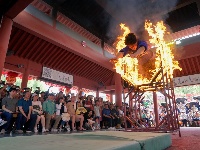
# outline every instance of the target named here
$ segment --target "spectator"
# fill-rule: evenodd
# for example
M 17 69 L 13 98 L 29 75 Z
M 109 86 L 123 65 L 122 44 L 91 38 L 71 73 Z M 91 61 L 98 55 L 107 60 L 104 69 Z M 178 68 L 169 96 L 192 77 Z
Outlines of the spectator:
M 0 109 L 2 109 L 2 100 L 5 96 L 6 98 L 7 90 L 6 92 L 6 88 L 5 84 L 3 88 L 2 86 L 0 89 Z
M 112 117 L 113 121 L 113 126 L 112 127 L 120 128 L 121 126 L 120 117 L 119 116 L 119 112 L 115 109 L 113 104 L 111 104 L 110 107 Z
M 95 103 L 94 109 L 94 113 L 96 125 L 96 129 L 100 129 L 100 120 L 99 120 L 101 116 L 100 113 L 100 109 L 99 100 L 96 100 Z
M 87 96 L 87 99 L 83 102 L 85 103 L 83 103 L 85 108 L 88 110 L 93 110 L 92 97 L 93 96 Z
M 11 126 L 13 124 L 11 123 L 13 118 L 13 113 L 17 113 L 15 112 L 19 109 L 17 109 L 17 105 L 18 99 L 16 99 L 14 98 L 16 94 L 17 89 L 16 91 L 16 89 L 11 87 L 9 90 L 9 94 L 8 96 L 3 98 L 2 103 L 2 111 L 3 109 L 2 117 L 6 119 L 5 120 L 8 122 L 2 127 L 2 131 L 0 132 L 5 133 L 3 132 L 8 131 L 8 133 Z
M 112 120 L 113 122 L 110 109 L 108 108 L 108 104 L 107 103 L 104 105 L 105 107 L 102 112 L 103 119 L 104 123 L 105 121 L 108 122 L 108 126 L 109 128 L 112 127 Z M 106 128 L 107 128 L 107 127 L 106 126 Z
M 89 112 L 85 113 L 84 117 L 85 123 L 85 125 L 86 129 L 90 130 L 94 130 L 95 129 L 94 125 L 95 121 L 93 120 L 94 114 L 93 116 L 93 112 L 91 109 Z
M 80 125 L 79 130 L 86 130 L 83 128 L 84 116 L 83 116 L 87 111 L 83 106 L 82 108 L 80 102 L 77 102 L 77 107 L 75 119 L 77 122 L 80 121 Z
M 45 100 L 45 92 L 41 92 L 40 95 L 39 100 L 41 103 L 42 105 Z
M 180 118 L 182 122 L 182 126 L 185 127 L 183 126 L 187 127 L 187 114 L 185 112 L 181 112 L 180 117 Z
M 75 115 L 76 117 L 75 110 L 75 106 L 76 102 L 75 104 L 76 98 L 77 97 L 73 95 L 72 97 L 71 95 L 71 101 L 67 103 L 66 108 L 67 106 L 67 110 L 70 115 L 70 118 L 72 122 L 72 131 L 76 131 L 75 126 Z
M 54 103 L 55 97 L 53 93 L 49 93 L 48 96 L 47 100 L 43 103 L 43 110 L 45 114 L 46 129 L 44 129 L 48 132 L 50 130 L 51 126 L 51 121 L 54 120 L 55 120 L 55 122 L 51 131 L 55 132 L 59 131 L 57 130 L 58 126 L 58 125 L 61 119 L 61 116 L 56 115 L 56 104 Z
M 2 112 L 0 112 L 0 127 L 7 123 L 7 121 L 3 120 L 1 117 Z
M 34 127 L 36 122 L 37 116 L 36 114 L 32 114 L 32 102 L 30 98 L 31 93 L 30 92 L 29 90 L 28 90 L 23 93 L 24 95 L 24 97 L 18 101 L 18 106 L 20 114 L 19 112 L 18 114 L 16 124 L 16 129 L 17 129 L 16 131 L 20 133 L 23 131 L 21 130 L 25 124 L 26 125 L 28 124 L 26 124 L 29 120 L 30 124 L 28 128 L 27 132 L 32 132 L 34 131 Z M 26 128 L 25 129 L 26 131 Z
M 32 113 L 37 115 L 37 119 L 35 124 L 34 131 L 36 134 L 38 131 L 37 126 L 41 120 L 42 128 L 42 132 L 43 132 L 47 131 L 45 129 L 45 119 L 42 108 L 42 105 L 40 101 L 38 101 L 39 96 L 37 95 L 39 94 L 34 93 L 32 96 L 33 101 L 32 102 L 32 106 L 33 108 Z
M 66 125 L 66 128 L 68 128 L 68 121 L 71 120 L 66 118 L 68 117 L 66 113 L 67 113 L 66 103 L 64 97 L 59 97 L 58 99 L 58 103 L 56 105 L 56 114 L 57 116 L 61 116 L 62 120 L 60 126 L 60 131 L 61 131 L 63 126 Z

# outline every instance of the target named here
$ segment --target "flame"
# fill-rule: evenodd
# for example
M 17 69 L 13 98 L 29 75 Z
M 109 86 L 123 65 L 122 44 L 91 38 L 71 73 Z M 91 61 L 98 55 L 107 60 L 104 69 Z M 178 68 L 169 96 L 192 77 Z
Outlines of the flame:
M 130 29 L 129 28 L 125 26 L 126 25 L 121 23 L 120 26 L 122 31 L 123 29 L 124 31 L 123 35 L 118 37 L 117 40 L 118 41 L 116 45 L 116 50 L 117 48 L 118 52 L 123 48 L 126 46 L 124 40 L 125 42 L 125 37 L 129 32 L 130 34 Z
M 171 43 L 170 44 L 165 42 L 164 37 L 164 36 L 167 32 L 166 33 L 166 28 L 163 23 L 163 21 L 158 22 L 154 25 L 150 22 L 146 21 L 145 24 L 145 28 L 148 32 L 150 37 L 149 42 L 155 46 L 156 48 L 155 69 L 153 70 L 148 70 L 153 73 L 153 77 L 160 69 L 161 68 L 163 68 L 163 74 L 167 73 L 167 77 L 169 78 L 173 78 L 173 70 L 177 69 L 181 70 L 177 61 L 174 60 L 174 56 L 170 47 Z M 138 59 L 136 58 L 131 58 L 129 54 L 125 56 L 126 57 L 120 58 L 115 62 L 115 66 L 116 72 L 120 74 L 122 78 L 130 84 L 135 85 L 148 84 L 151 80 L 151 78 L 148 79 L 142 76 L 144 75 L 140 74 L 139 75 Z M 125 47 L 126 46 L 124 42 L 125 38 L 125 37 L 129 32 L 130 34 L 130 29 L 123 24 L 120 24 L 121 29 L 125 31 L 124 32 L 123 35 L 118 37 L 118 41 L 116 47 L 118 51 Z M 159 75 L 157 79 L 157 81 L 161 79 L 161 75 Z
M 155 26 L 150 22 L 146 21 L 145 24 L 145 28 L 149 34 L 149 35 L 151 38 L 149 39 L 150 43 L 154 44 L 156 48 L 156 57 L 155 66 L 155 70 L 152 70 L 153 73 L 156 74 L 160 68 L 161 67 L 163 68 L 163 72 L 164 74 L 167 73 L 167 77 L 169 78 L 173 78 L 173 71 L 176 69 L 182 70 L 179 66 L 179 62 L 174 60 L 174 56 L 170 47 L 170 44 L 165 42 L 164 37 L 164 36 L 166 33 L 166 28 L 164 25 L 163 21 L 157 22 Z M 160 79 L 159 77 L 158 80 Z

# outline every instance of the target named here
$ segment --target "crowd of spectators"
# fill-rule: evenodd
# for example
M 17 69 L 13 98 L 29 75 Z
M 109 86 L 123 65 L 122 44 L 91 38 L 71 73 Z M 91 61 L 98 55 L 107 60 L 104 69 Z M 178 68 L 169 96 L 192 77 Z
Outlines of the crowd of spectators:
M 83 95 L 82 90 L 79 90 L 77 94 L 69 93 L 64 94 L 61 90 L 59 93 L 50 93 L 49 91 L 41 92 L 39 89 L 33 92 L 30 88 L 19 89 L 21 88 L 14 85 L 11 86 L 5 85 L 0 88 L 0 129 L 1 133 L 10 133 L 10 131 L 15 131 L 16 133 L 31 132 L 47 132 L 87 130 L 112 129 L 110 130 L 120 129 L 125 127 L 124 116 L 124 108 L 126 108 L 126 116 L 131 118 L 135 118 L 135 125 L 138 126 L 141 122 L 141 121 L 149 126 L 154 126 L 155 120 L 153 104 L 146 101 L 145 100 L 141 103 L 136 103 L 137 107 L 129 108 L 128 104 L 121 103 L 123 104 L 119 107 L 112 103 L 105 101 L 101 98 L 97 98 L 91 95 Z M 200 122 L 199 119 L 200 105 L 197 99 L 196 102 L 190 103 L 185 102 L 181 103 L 177 103 L 177 105 L 179 120 L 181 126 L 199 126 Z M 165 105 L 159 105 L 158 112 L 160 121 L 167 115 Z M 135 126 L 128 121 L 126 122 L 129 129 Z M 135 108 L 137 108 L 137 113 L 133 113 Z
M 97 130 L 102 128 L 111 129 L 120 128 L 123 123 L 123 112 L 120 108 L 109 102 L 105 102 L 102 98 L 96 98 L 91 95 L 83 95 L 80 89 L 77 94 L 68 93 L 64 94 L 61 90 L 59 93 L 50 93 L 49 91 L 43 92 L 39 90 L 32 92 L 30 88 L 19 89 L 21 88 L 14 85 L 9 87 L 5 84 L 0 90 L 0 100 L 1 104 L 0 113 L 0 127 L 1 133 L 9 133 L 14 130 L 16 134 L 17 133 L 30 132 L 49 132 L 66 131 L 89 130 Z
M 177 104 L 179 120 L 180 125 L 182 126 L 189 127 L 187 126 L 194 127 L 199 127 L 200 125 L 200 107 L 199 100 L 197 99 L 194 100 L 196 101 L 188 102 L 186 101 L 178 103 Z

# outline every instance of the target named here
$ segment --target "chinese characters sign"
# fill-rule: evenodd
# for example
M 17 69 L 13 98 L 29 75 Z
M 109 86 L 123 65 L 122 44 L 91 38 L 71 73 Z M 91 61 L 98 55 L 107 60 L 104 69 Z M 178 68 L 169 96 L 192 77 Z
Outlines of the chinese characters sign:
M 195 74 L 193 75 L 184 76 L 180 77 L 177 77 L 173 79 L 174 83 L 175 88 L 176 87 L 181 86 L 192 85 L 199 84 L 200 82 L 200 74 Z
M 73 85 L 73 76 L 65 73 L 61 72 L 45 67 L 43 67 L 42 77 L 48 79 L 49 79 L 63 83 Z

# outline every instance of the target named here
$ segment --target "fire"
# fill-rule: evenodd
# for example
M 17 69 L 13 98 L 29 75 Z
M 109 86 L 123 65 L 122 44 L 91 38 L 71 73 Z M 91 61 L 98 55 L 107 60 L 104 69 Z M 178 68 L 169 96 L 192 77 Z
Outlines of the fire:
M 148 32 L 150 37 L 149 42 L 155 46 L 156 48 L 155 69 L 153 70 L 148 70 L 153 73 L 152 78 L 162 67 L 164 75 L 166 72 L 168 77 L 169 78 L 173 78 L 173 70 L 177 69 L 181 70 L 177 61 L 174 60 L 174 56 L 170 47 L 170 44 L 167 44 L 164 39 L 164 35 L 166 34 L 166 28 L 161 20 L 160 22 L 157 22 L 155 26 L 150 22 L 145 21 L 145 28 Z M 126 57 L 120 58 L 115 62 L 115 66 L 116 72 L 120 74 L 122 78 L 130 84 L 134 85 L 138 85 L 145 84 L 149 83 L 152 79 L 143 77 L 143 75 L 139 73 L 138 60 L 137 58 L 131 58 L 129 54 L 125 56 Z M 126 46 L 124 43 L 125 37 L 129 32 L 130 34 L 130 29 L 123 24 L 120 24 L 122 30 L 124 30 L 124 31 L 123 35 L 118 37 L 118 42 L 116 46 L 116 48 L 118 51 L 125 47 Z M 157 79 L 158 80 L 162 79 L 161 78 L 161 74 Z
M 125 26 L 126 25 L 121 23 L 120 26 L 122 31 L 123 29 L 124 31 L 123 35 L 118 37 L 117 39 L 118 41 L 116 45 L 116 49 L 118 50 L 119 53 L 119 49 L 120 50 L 126 46 L 124 42 L 125 41 L 125 37 L 129 32 L 130 34 L 130 29 L 129 28 Z
M 176 69 L 182 70 L 179 66 L 179 62 L 174 60 L 174 56 L 170 47 L 170 44 L 165 42 L 164 37 L 164 36 L 166 33 L 166 28 L 164 25 L 163 21 L 157 22 L 155 26 L 150 22 L 146 21 L 145 24 L 145 29 L 148 31 L 149 35 L 151 38 L 149 39 L 150 43 L 154 44 L 156 48 L 156 53 L 155 70 L 152 70 L 153 73 L 156 74 L 160 68 L 161 67 L 163 68 L 163 72 L 164 74 L 167 73 L 167 77 L 169 78 L 173 78 L 173 71 Z

